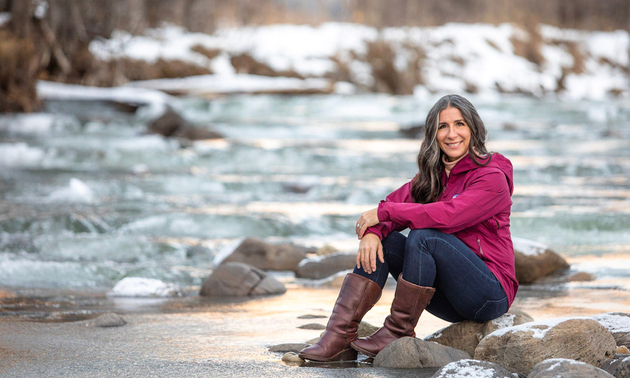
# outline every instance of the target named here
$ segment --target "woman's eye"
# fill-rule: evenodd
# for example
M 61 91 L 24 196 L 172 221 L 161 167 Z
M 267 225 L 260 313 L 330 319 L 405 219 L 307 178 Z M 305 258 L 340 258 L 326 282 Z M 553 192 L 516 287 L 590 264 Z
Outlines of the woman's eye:
M 458 122 L 457 125 L 460 126 L 465 126 L 465 123 L 461 122 Z
M 442 129 L 447 127 L 447 125 L 443 124 L 442 124 L 438 126 L 438 129 Z

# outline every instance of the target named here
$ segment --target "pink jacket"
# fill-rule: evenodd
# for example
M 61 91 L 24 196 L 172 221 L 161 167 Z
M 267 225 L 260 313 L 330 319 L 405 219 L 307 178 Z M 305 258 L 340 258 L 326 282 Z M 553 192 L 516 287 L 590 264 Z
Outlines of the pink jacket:
M 386 200 L 381 202 L 378 207 L 378 217 L 381 223 L 369 228 L 366 232 L 375 234 L 382 239 L 394 230 L 434 228 L 457 237 L 482 259 L 501 283 L 511 306 L 518 288 L 518 283 L 515 276 L 514 252 L 510 232 L 510 211 L 512 203 L 511 197 L 513 190 L 512 166 L 510 160 L 495 152 L 489 164 L 485 166 L 476 165 L 468 155 L 454 166 L 447 180 L 446 173 L 442 171 L 442 181 L 444 185 L 444 192 L 438 202 L 424 204 L 414 203 L 411 194 L 412 181 L 407 183 L 387 196 Z

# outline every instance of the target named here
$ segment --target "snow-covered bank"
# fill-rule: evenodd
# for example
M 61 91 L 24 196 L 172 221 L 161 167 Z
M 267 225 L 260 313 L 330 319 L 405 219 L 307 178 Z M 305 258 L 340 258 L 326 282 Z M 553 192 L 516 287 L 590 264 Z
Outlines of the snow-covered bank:
M 169 27 L 150 30 L 145 36 L 134 36 L 121 32 L 115 33 L 112 39 L 92 41 L 90 48 L 94 55 L 104 60 L 126 58 L 153 62 L 159 59 L 181 60 L 210 69 L 215 74 L 204 78 L 205 82 L 186 81 L 138 83 L 134 85 L 156 88 L 168 87 L 173 91 L 201 94 L 245 92 L 271 92 L 275 85 L 285 90 L 321 90 L 329 87 L 323 79 L 339 84 L 334 90 L 387 91 L 394 93 L 419 92 L 470 92 L 484 94 L 511 92 L 543 96 L 554 93 L 570 99 L 589 99 L 600 100 L 609 96 L 630 96 L 629 60 L 630 40 L 627 31 L 593 32 L 560 29 L 549 26 L 540 26 L 537 32 L 529 32 L 510 24 L 495 25 L 479 24 L 451 24 L 430 28 L 387 28 L 382 30 L 358 24 L 327 23 L 317 27 L 289 25 L 278 25 L 219 30 L 211 35 L 187 32 L 179 28 Z M 269 76 L 295 76 L 289 84 L 285 78 L 265 79 L 240 76 L 236 73 L 257 73 Z M 299 78 L 320 78 L 319 82 L 308 82 Z

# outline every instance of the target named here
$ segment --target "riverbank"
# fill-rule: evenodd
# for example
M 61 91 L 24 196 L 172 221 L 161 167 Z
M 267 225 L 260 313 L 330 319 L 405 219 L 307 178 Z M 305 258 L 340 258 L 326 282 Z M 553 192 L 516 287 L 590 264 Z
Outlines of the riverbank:
M 4 377 L 44 376 L 124 376 L 134 377 L 157 376 L 185 376 L 278 377 L 369 376 L 373 374 L 392 377 L 421 376 L 430 377 L 436 369 L 428 369 L 421 371 L 374 368 L 367 364 L 347 364 L 292 366 L 281 363 L 282 354 L 269 352 L 268 346 L 284 343 L 301 343 L 318 336 L 321 331 L 297 328 L 308 323 L 326 324 L 327 319 L 298 319 L 304 314 L 328 316 L 338 293 L 336 288 L 308 288 L 289 283 L 285 295 L 244 300 L 210 300 L 195 296 L 165 300 L 108 298 L 103 295 L 65 292 L 53 297 L 51 292 L 4 292 L 6 302 L 8 295 L 30 294 L 31 299 L 41 301 L 30 308 L 15 308 L 9 317 L 5 307 L 0 318 L 0 374 Z M 588 288 L 564 286 L 525 286 L 520 290 L 512 309 L 527 312 L 537 321 L 558 317 L 587 316 L 614 311 L 630 312 L 630 292 L 613 288 Z M 122 315 L 128 324 L 121 327 L 103 328 L 93 327 L 89 320 L 63 321 L 63 317 L 45 319 L 33 317 L 35 313 L 69 312 L 74 303 L 75 314 L 114 312 Z M 379 326 L 388 313 L 394 289 L 388 286 L 379 302 L 363 320 Z M 425 312 L 416 328 L 417 336 L 422 338 L 449 324 Z

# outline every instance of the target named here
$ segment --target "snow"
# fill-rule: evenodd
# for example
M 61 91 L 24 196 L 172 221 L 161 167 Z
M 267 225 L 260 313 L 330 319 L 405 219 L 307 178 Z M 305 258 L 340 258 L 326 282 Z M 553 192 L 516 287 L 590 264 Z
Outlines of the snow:
M 569 318 L 557 318 L 536 322 L 531 322 L 511 327 L 499 329 L 486 336 L 487 337 L 492 336 L 496 337 L 500 337 L 508 333 L 528 332 L 532 332 L 531 338 L 536 338 L 543 339 L 546 333 L 550 330 L 556 326 L 566 321 L 574 319 L 589 319 L 584 317 L 573 317 Z
M 508 313 L 497 318 L 492 320 L 491 323 L 498 327 L 500 329 L 514 326 L 514 322 L 517 315 Z
M 0 12 L 0 27 L 5 24 L 9 22 L 11 19 L 11 14 L 8 12 Z
M 142 81 L 138 81 L 127 84 L 125 88 L 147 88 L 164 91 L 185 91 L 191 94 L 195 94 L 200 95 L 206 93 L 223 93 L 225 94 L 247 92 L 272 92 L 310 90 L 329 91 L 333 84 L 328 79 L 312 78 L 303 80 L 298 78 L 278 77 L 271 77 L 255 75 L 241 74 L 235 74 L 233 75 L 208 75 L 194 76 L 177 79 L 163 79 Z
M 469 359 L 465 359 L 449 363 L 442 368 L 439 375 L 433 376 L 436 378 L 491 378 L 495 376 L 495 372 L 493 369 L 474 364 L 478 361 Z
M 608 313 L 603 314 L 599 314 L 591 317 L 598 322 L 612 333 L 630 333 L 630 314 L 620 315 L 622 314 Z
M 66 100 L 83 101 L 87 100 L 96 101 L 108 101 L 138 105 L 147 108 L 143 113 L 148 117 L 154 117 L 163 113 L 167 106 L 177 109 L 180 105 L 176 98 L 157 90 L 143 88 L 123 87 L 106 88 L 96 87 L 92 87 L 43 81 L 37 82 L 37 92 L 40 99 Z
M 119 281 L 108 294 L 109 296 L 126 297 L 163 297 L 182 296 L 181 290 L 177 285 L 166 283 L 160 280 L 147 278 L 133 277 L 126 277 Z
M 564 69 L 573 67 L 574 59 L 567 46 L 569 42 L 577 45 L 586 69 L 583 73 L 566 75 L 565 88 L 560 97 L 571 99 L 604 99 L 612 91 L 620 91 L 626 96 L 630 95 L 630 86 L 627 76 L 629 36 L 626 31 L 604 32 L 579 31 L 540 25 L 539 30 L 542 37 L 541 52 L 545 61 L 540 67 L 515 53 L 512 38 L 528 40 L 530 34 L 514 25 L 464 24 L 454 23 L 431 28 L 408 27 L 379 29 L 363 25 L 331 22 L 316 26 L 279 24 L 267 26 L 219 29 L 213 34 L 190 33 L 179 27 L 169 26 L 149 30 L 144 36 L 133 36 L 125 32 L 114 32 L 111 39 L 92 41 L 89 49 L 102 60 L 124 57 L 154 62 L 158 59 L 175 59 L 211 69 L 216 76 L 205 78 L 206 84 L 195 84 L 195 80 L 182 81 L 175 78 L 173 86 L 191 85 L 194 92 L 199 93 L 204 85 L 215 86 L 212 90 L 229 93 L 260 91 L 275 85 L 299 85 L 295 78 L 291 84 L 271 78 L 267 80 L 237 75 L 229 57 L 246 53 L 277 71 L 292 70 L 305 77 L 323 79 L 324 75 L 338 70 L 337 61 L 346 66 L 353 83 L 370 86 L 375 82 L 370 64 L 363 59 L 373 41 L 383 41 L 395 52 L 394 64 L 401 71 L 415 63 L 414 58 L 420 51 L 427 57 L 421 60 L 421 75 L 426 80 L 422 86 L 433 92 L 460 92 L 469 87 L 475 87 L 480 95 L 499 94 L 498 86 L 507 91 L 530 93 L 540 97 L 555 92 Z M 196 45 L 221 52 L 211 59 L 191 49 Z M 335 84 L 320 80 L 316 87 Z M 158 87 L 162 89 L 167 85 L 163 81 Z M 337 93 L 346 93 L 344 88 Z
M 48 196 L 48 200 L 54 202 L 70 202 L 93 203 L 96 197 L 92 189 L 82 181 L 75 178 L 71 178 L 68 187 L 59 189 L 53 192 Z
M 512 237 L 513 247 L 514 245 L 514 250 L 519 252 L 527 256 L 534 256 L 538 255 L 543 254 L 548 247 L 545 244 L 526 239 L 516 237 Z

